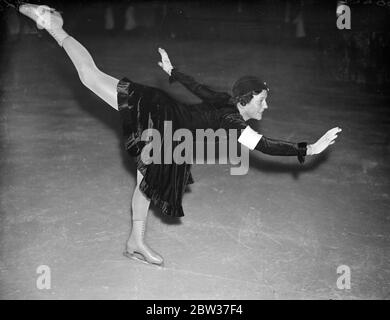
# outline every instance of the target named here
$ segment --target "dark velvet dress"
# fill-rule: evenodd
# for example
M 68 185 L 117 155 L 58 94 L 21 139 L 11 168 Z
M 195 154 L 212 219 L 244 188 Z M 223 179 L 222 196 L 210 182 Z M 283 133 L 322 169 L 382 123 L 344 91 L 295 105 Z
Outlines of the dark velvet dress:
M 198 83 L 191 77 L 173 68 L 169 82 L 178 81 L 193 93 L 202 99 L 202 103 L 189 105 L 176 100 L 160 89 L 139 84 L 126 78 L 120 80 L 117 87 L 119 113 L 123 124 L 123 132 L 126 150 L 135 160 L 137 169 L 144 175 L 139 189 L 157 206 L 162 210 L 163 214 L 176 217 L 184 216 L 182 205 L 182 199 L 186 186 L 193 183 L 190 163 L 177 164 L 174 162 L 169 164 L 143 163 L 141 159 L 141 152 L 147 142 L 141 140 L 142 132 L 149 128 L 157 129 L 163 138 L 164 134 L 164 121 L 171 121 L 173 131 L 184 127 L 194 132 L 197 129 L 245 129 L 247 125 L 235 106 L 229 102 L 231 96 L 223 92 L 216 92 L 204 85 Z M 306 155 L 306 144 L 270 139 L 263 136 L 258 144 L 256 149 L 268 154 L 279 155 L 297 155 L 301 163 Z M 180 142 L 172 140 L 172 151 Z

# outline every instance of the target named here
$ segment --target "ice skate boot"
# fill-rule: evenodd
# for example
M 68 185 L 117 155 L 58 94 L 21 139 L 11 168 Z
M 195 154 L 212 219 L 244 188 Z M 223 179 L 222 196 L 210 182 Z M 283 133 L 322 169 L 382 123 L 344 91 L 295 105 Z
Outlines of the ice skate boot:
M 127 243 L 127 247 L 124 255 L 129 258 L 134 259 L 147 264 L 151 264 L 159 266 L 163 266 L 163 258 L 159 254 L 154 251 L 146 244 L 144 240 L 145 232 L 146 221 L 142 220 L 134 220 L 133 222 L 131 235 Z
M 64 40 L 68 35 L 62 28 L 63 24 L 63 20 L 59 12 L 56 11 L 56 10 L 45 5 L 37 5 L 26 3 L 19 6 L 19 12 L 25 15 L 35 21 L 39 29 L 46 29 L 53 37 L 61 47 Z

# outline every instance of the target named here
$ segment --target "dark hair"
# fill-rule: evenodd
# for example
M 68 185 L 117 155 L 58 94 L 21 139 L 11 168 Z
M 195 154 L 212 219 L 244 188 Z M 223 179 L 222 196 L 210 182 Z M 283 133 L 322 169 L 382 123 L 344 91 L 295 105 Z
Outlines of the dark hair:
M 244 106 L 250 102 L 252 100 L 253 96 L 259 93 L 258 91 L 252 91 L 241 96 L 231 97 L 229 101 L 233 104 L 235 105 L 238 103 L 239 103 L 243 106 Z

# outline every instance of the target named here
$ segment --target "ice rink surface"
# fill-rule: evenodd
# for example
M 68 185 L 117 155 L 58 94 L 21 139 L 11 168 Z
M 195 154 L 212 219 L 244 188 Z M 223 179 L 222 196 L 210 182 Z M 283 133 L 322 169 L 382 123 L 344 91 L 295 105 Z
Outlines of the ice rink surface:
M 295 157 L 282 158 L 253 153 L 250 160 L 251 168 L 246 176 L 230 176 L 230 165 L 194 165 L 192 172 L 195 182 L 183 199 L 185 218 L 168 220 L 153 208 L 148 220 L 147 242 L 165 258 L 165 268 L 149 266 L 129 260 L 122 255 L 130 228 L 130 200 L 135 181 L 135 167 L 124 151 L 119 114 L 82 86 L 70 60 L 49 36 L 42 33 L 42 37 L 31 35 L 2 46 L 0 109 L 0 184 L 1 213 L 0 218 L 0 299 L 345 299 L 390 299 L 390 254 L 389 126 L 390 122 L 389 99 L 382 95 L 370 92 L 356 85 L 327 81 L 315 75 L 315 54 L 309 49 L 276 47 L 259 43 L 239 43 L 224 41 L 157 41 L 152 38 L 73 35 L 90 51 L 100 69 L 117 78 L 126 76 L 135 81 L 164 89 L 180 100 L 192 102 L 198 101 L 178 84 L 169 85 L 166 76 L 158 66 L 158 45 L 166 49 L 173 63 L 183 71 L 218 90 L 228 90 L 239 76 L 247 74 L 261 75 L 271 87 L 267 109 L 258 128 L 263 135 L 288 140 L 313 142 L 332 127 L 339 126 L 343 129 L 336 143 L 323 155 L 307 158 L 305 165 L 300 165 Z M 39 290 L 36 285 L 39 265 L 48 265 L 51 271 L 51 290 Z M 351 271 L 351 290 L 339 290 L 336 284 L 339 265 L 348 265 Z

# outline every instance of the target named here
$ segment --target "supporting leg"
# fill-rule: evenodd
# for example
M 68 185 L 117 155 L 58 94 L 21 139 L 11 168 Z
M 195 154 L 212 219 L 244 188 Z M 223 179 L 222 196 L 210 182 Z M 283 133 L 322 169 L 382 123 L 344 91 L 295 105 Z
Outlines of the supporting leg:
M 159 265 L 163 265 L 163 258 L 157 253 L 150 248 L 144 241 L 150 200 L 146 198 L 144 194 L 140 191 L 139 186 L 142 180 L 142 175 L 137 169 L 137 185 L 134 191 L 132 202 L 132 230 L 129 237 L 125 254 L 126 256 L 140 260 L 147 263 Z
M 137 184 L 134 191 L 132 199 L 132 220 L 147 220 L 148 213 L 149 209 L 150 201 L 139 189 L 141 181 L 142 181 L 143 177 L 140 171 L 138 169 L 137 172 Z

